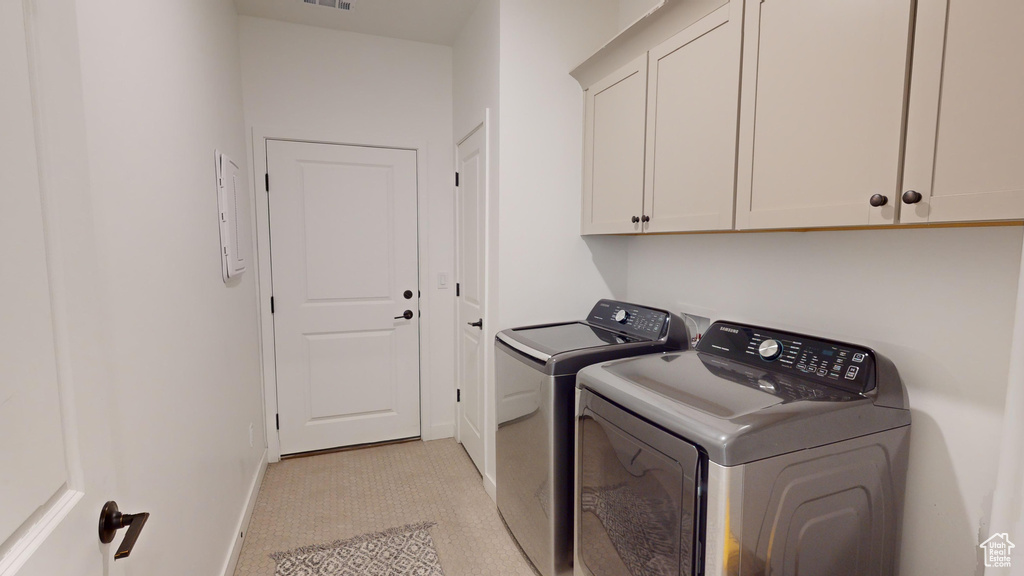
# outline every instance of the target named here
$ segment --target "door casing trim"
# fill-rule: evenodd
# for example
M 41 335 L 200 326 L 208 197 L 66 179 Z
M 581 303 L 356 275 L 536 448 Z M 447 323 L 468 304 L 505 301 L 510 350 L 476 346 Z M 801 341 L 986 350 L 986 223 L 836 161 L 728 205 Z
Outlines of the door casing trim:
M 251 126 L 249 141 L 252 171 L 250 189 L 253 194 L 256 265 L 262 388 L 268 463 L 280 462 L 281 456 L 280 440 L 276 424 L 278 411 L 276 365 L 274 335 L 274 320 L 270 308 L 270 298 L 272 294 L 272 270 L 270 255 L 269 197 L 263 186 L 268 164 L 266 146 L 267 140 L 279 140 L 325 144 L 408 150 L 416 152 L 417 214 L 417 277 L 420 294 L 419 310 L 427 309 L 430 303 L 429 262 L 429 224 L 424 207 L 428 206 L 427 159 L 428 149 L 425 141 L 418 139 L 379 139 L 371 135 L 352 137 L 270 126 Z M 433 390 L 429 367 L 430 339 L 426 337 L 430 332 L 431 319 L 428 313 L 419 318 L 419 381 L 420 437 L 425 440 L 449 437 L 454 434 L 454 424 L 434 424 L 429 408 L 431 404 L 429 397 Z

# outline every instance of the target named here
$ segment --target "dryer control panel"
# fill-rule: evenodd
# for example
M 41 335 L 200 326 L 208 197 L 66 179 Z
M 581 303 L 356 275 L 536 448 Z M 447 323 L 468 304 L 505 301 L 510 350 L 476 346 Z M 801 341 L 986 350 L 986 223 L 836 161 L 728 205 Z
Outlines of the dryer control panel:
M 836 388 L 856 393 L 865 393 L 875 388 L 875 360 L 871 350 L 853 345 L 769 329 L 725 322 L 716 322 L 707 331 L 696 347 L 698 352 L 719 356 L 766 370 L 794 375 Z
M 587 323 L 647 340 L 657 340 L 667 333 L 668 323 L 672 320 L 669 312 L 628 303 L 603 299 L 598 302 L 591 311 L 587 318 Z

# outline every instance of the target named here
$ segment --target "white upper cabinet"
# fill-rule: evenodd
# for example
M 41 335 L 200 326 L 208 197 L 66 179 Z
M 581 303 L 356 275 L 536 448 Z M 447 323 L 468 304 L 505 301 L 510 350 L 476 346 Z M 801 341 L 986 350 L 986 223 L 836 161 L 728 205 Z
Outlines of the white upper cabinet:
M 656 11 L 631 26 L 571 73 L 586 90 L 582 232 L 588 234 L 842 227 L 1024 219 L 1024 0 L 665 0 Z
M 647 69 L 647 54 L 643 55 L 596 83 L 587 90 L 585 100 L 586 111 L 585 122 L 583 188 L 581 234 L 639 233 L 643 206 Z
M 740 229 L 846 226 L 895 223 L 900 180 L 902 133 L 911 33 L 912 0 L 766 0 L 749 2 L 746 9 L 743 66 L 740 138 L 738 155 L 736 225 Z M 886 199 L 885 205 L 874 207 L 869 200 L 876 194 Z
M 734 0 L 685 29 L 649 52 L 649 76 L 647 92 L 647 137 L 642 226 L 645 232 L 665 232 L 733 229 L 733 221 L 743 0 Z
M 1020 0 L 919 0 L 908 113 L 901 223 L 1014 219 L 1024 218 L 1024 3 Z
M 733 228 L 738 108 L 742 34 L 743 0 L 714 4 L 703 2 L 665 4 L 667 11 L 657 23 L 641 21 L 636 25 L 644 30 L 628 30 L 578 69 L 578 79 L 596 76 L 592 73 L 649 40 L 647 52 L 586 87 L 582 234 L 590 234 L 727 230 Z M 679 25 L 672 34 L 664 34 L 668 22 Z

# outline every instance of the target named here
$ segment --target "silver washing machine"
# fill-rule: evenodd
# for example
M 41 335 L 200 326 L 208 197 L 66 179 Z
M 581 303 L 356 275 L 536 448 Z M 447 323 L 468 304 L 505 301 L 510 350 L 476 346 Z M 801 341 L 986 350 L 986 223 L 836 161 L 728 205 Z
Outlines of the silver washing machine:
M 803 335 L 719 321 L 711 326 L 694 350 L 622 360 L 584 368 L 578 375 L 575 513 L 576 571 L 584 576 L 767 575 L 881 576 L 897 574 L 910 425 L 908 397 L 892 362 L 868 348 Z
M 528 558 L 543 576 L 563 576 L 572 573 L 572 489 L 574 462 L 573 424 L 576 374 L 584 366 L 609 360 L 669 350 L 685 349 L 688 343 L 687 333 L 681 318 L 666 311 L 610 300 L 600 300 L 584 321 L 539 325 L 500 331 L 496 337 L 496 409 L 498 426 L 496 434 L 496 492 L 498 508 L 504 521 Z

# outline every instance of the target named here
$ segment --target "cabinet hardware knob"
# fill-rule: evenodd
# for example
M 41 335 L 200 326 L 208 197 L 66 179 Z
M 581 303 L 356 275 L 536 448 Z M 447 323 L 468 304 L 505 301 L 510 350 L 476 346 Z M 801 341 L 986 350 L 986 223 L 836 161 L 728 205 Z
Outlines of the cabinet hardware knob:
M 875 194 L 870 197 L 869 202 L 871 206 L 876 207 L 884 206 L 888 201 L 887 196 L 879 194 Z
M 404 319 L 408 320 L 413 318 L 414 314 L 412 310 L 405 310 L 401 316 L 397 316 L 393 319 Z
M 641 219 L 642 222 L 646 222 L 645 223 L 650 221 L 650 216 L 646 215 L 643 215 Z
M 921 201 L 923 197 L 919 192 L 913 190 L 909 190 L 904 192 L 902 196 L 902 201 L 906 204 L 913 204 L 917 203 Z
M 640 218 L 636 216 L 632 216 L 631 221 L 632 223 L 636 223 L 640 222 Z
M 117 530 L 127 527 L 128 531 L 114 555 L 115 560 L 128 557 L 137 541 L 140 533 L 150 515 L 149 513 L 127 514 L 121 513 L 115 501 L 108 501 L 102 508 L 99 521 L 99 537 L 101 542 L 105 544 L 111 543 Z

